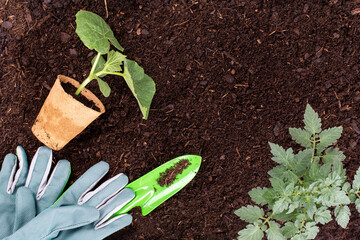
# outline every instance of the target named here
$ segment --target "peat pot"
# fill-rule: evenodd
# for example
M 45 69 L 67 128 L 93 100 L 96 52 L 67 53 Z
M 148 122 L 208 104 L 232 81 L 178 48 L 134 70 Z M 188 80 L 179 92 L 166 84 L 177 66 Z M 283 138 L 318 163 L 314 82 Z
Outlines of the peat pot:
M 81 85 L 76 80 L 62 75 L 59 75 L 56 80 L 38 115 L 32 128 L 33 134 L 45 145 L 54 150 L 60 150 L 71 140 L 84 130 L 87 126 L 105 111 L 105 107 L 101 102 L 92 92 L 85 88 L 79 93 L 95 105 L 97 109 L 96 110 L 88 107 L 74 98 L 63 89 L 61 83 L 69 83 L 74 87 L 73 92 Z

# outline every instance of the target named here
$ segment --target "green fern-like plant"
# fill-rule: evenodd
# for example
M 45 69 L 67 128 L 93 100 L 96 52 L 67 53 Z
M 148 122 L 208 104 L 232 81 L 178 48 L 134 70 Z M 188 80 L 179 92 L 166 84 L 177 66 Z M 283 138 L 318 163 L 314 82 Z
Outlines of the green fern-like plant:
M 304 116 L 305 129 L 290 128 L 289 132 L 293 139 L 305 149 L 295 154 L 292 148 L 286 150 L 277 144 L 269 143 L 272 155 L 272 160 L 279 164 L 267 173 L 270 175 L 271 188 L 254 188 L 249 193 L 251 199 L 260 206 L 243 206 L 234 213 L 249 224 L 239 232 L 238 240 L 261 240 L 265 236 L 270 240 L 279 240 L 286 239 L 297 240 L 314 239 L 319 231 L 318 224 L 325 224 L 333 220 L 333 214 L 339 226 L 346 228 L 350 218 L 350 210 L 348 206 L 351 202 L 356 205 L 356 209 L 360 212 L 360 167 L 356 173 L 352 185 L 346 181 L 345 171 L 342 162 L 345 158 L 344 154 L 332 144 L 340 138 L 342 131 L 342 127 L 334 127 L 321 131 L 321 120 L 318 115 L 308 104 Z

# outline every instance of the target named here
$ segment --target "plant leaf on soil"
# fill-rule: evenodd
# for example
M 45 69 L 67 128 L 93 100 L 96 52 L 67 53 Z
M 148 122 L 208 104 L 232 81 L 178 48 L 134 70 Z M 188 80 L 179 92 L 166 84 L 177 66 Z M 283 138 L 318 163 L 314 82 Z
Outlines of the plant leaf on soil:
M 312 134 L 309 132 L 305 130 L 298 128 L 289 128 L 289 132 L 293 140 L 295 141 L 302 146 L 306 148 L 311 148 L 312 144 L 310 139 Z
M 76 15 L 76 24 L 77 22 L 76 32 L 83 43 L 91 50 L 95 49 L 98 53 L 104 54 L 108 53 L 110 49 L 110 45 L 109 40 L 118 50 L 123 51 L 123 49 L 119 43 L 116 39 L 111 29 L 105 21 L 101 17 L 94 13 L 88 11 L 80 10 Z
M 319 133 L 321 130 L 321 120 L 318 115 L 309 104 L 307 104 L 304 116 L 305 130 L 312 134 Z
M 238 235 L 238 240 L 262 240 L 263 236 L 264 238 L 264 233 L 259 227 L 257 223 L 253 223 L 255 224 L 248 224 L 245 229 L 242 230 L 238 232 L 239 236 Z
M 100 56 L 100 57 L 96 66 L 95 67 L 94 73 L 96 74 L 97 73 L 103 70 L 105 66 L 106 60 L 102 57 L 104 56 Z M 96 56 L 92 59 L 91 63 L 92 65 L 93 66 L 95 62 Z M 103 77 L 107 75 L 108 74 L 103 74 L 99 75 L 99 77 Z
M 253 188 L 250 192 L 249 190 L 249 195 L 254 202 L 260 205 L 263 205 L 267 203 L 266 199 L 263 197 L 264 193 L 268 190 L 266 188 L 262 188 L 258 187 L 257 188 Z
M 277 144 L 276 144 L 269 142 L 270 148 L 271 148 L 271 152 L 273 155 L 272 160 L 282 165 L 283 165 L 289 169 L 293 169 L 294 163 L 294 157 L 293 150 L 290 148 L 285 151 L 285 149 Z
M 346 228 L 347 225 L 350 219 L 350 210 L 348 206 L 344 206 L 340 205 L 335 208 L 334 214 L 338 223 L 342 228 Z
M 97 77 L 97 79 L 96 77 L 100 90 L 105 97 L 108 97 L 110 95 L 111 89 L 108 84 L 104 81 Z
M 316 211 L 314 218 L 315 216 L 315 221 L 321 223 L 321 224 L 325 224 L 331 221 L 332 220 L 331 213 L 327 208 L 323 207 L 322 207 L 320 208 L 319 208 L 317 212 Z
M 264 216 L 264 210 L 256 206 L 247 205 L 249 206 L 244 206 L 239 209 L 235 211 L 235 214 L 241 218 L 243 220 L 249 223 L 253 223 L 260 219 L 260 218 Z
M 137 100 L 144 119 L 147 119 L 152 99 L 155 93 L 155 84 L 151 77 L 144 73 L 144 71 L 134 60 L 125 59 L 124 64 L 124 71 L 123 76 L 126 82 L 133 94 Z
M 314 239 L 318 233 L 319 231 L 319 227 L 317 227 L 315 222 L 308 222 L 307 224 L 306 222 L 305 229 L 306 227 L 306 232 L 304 234 L 306 237 L 306 239 Z
M 360 185 L 360 167 L 356 172 L 355 177 L 354 175 L 353 188 L 355 191 L 359 191 Z
M 323 156 L 322 161 L 325 163 L 332 163 L 330 164 L 340 163 L 346 158 L 342 151 L 341 151 L 337 148 L 328 148 L 325 152 L 326 155 Z
M 283 236 L 287 239 L 292 237 L 298 233 L 299 232 L 299 228 L 295 226 L 296 225 L 292 222 L 286 222 L 284 226 L 281 229 Z
M 108 53 L 107 58 L 107 60 L 105 64 L 104 69 L 106 72 L 118 72 L 122 71 L 122 70 L 121 66 L 126 57 L 126 56 L 121 53 L 117 51 L 112 50 Z M 112 73 L 108 73 L 110 74 Z
M 319 134 L 319 141 L 321 141 L 317 144 L 317 148 L 319 152 L 321 152 L 326 148 L 335 142 L 339 139 L 342 133 L 342 127 L 332 127 L 334 128 L 330 128 L 323 131 Z
M 269 221 L 269 229 L 266 230 L 266 232 L 268 240 L 286 240 L 286 239 L 283 235 L 281 231 L 280 224 L 274 221 Z

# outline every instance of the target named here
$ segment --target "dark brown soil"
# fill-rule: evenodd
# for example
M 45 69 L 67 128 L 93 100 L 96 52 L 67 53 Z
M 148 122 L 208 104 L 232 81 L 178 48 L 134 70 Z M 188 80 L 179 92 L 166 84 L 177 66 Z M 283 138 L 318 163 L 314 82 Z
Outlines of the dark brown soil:
M 98 111 L 100 110 L 96 107 L 94 102 L 89 100 L 84 96 L 82 94 L 76 95 L 75 92 L 77 89 L 70 83 L 65 83 L 61 82 L 61 86 L 63 87 L 64 91 L 70 95 L 75 99 L 79 101 L 89 108 L 94 109 Z
M 247 225 L 232 213 L 241 206 L 252 203 L 247 192 L 255 186 L 269 186 L 267 171 L 275 165 L 271 160 L 267 141 L 299 149 L 292 143 L 287 128 L 301 126 L 306 103 L 310 103 L 322 118 L 324 127 L 343 126 L 343 135 L 338 144 L 347 157 L 344 162 L 349 180 L 353 177 L 360 164 L 359 138 L 360 134 L 360 57 L 360 14 L 351 14 L 360 5 L 359 1 L 333 0 L 291 1 L 263 0 L 194 1 L 151 0 L 111 1 L 107 0 L 108 16 L 107 21 L 114 31 L 129 58 L 136 60 L 155 81 L 157 88 L 148 120 L 143 120 L 135 99 L 122 79 L 105 77 L 112 90 L 110 97 L 103 98 L 94 81 L 89 87 L 103 102 L 107 111 L 61 151 L 53 153 L 57 160 L 64 158 L 72 162 L 72 182 L 94 164 L 102 160 L 112 165 L 108 177 L 124 172 L 133 180 L 171 159 L 184 154 L 197 154 L 203 157 L 202 166 L 194 180 L 182 190 L 144 218 L 135 211 L 132 225 L 108 238 L 125 240 L 144 239 L 236 239 L 238 231 Z M 0 147 L 3 156 L 21 145 L 32 155 L 41 144 L 32 134 L 30 129 L 57 75 L 63 74 L 82 81 L 90 71 L 92 54 L 81 42 L 75 33 L 75 13 L 82 8 L 106 17 L 104 1 L 66 0 L 39 0 L 25 1 L 5 0 L 0 7 L 0 21 L 13 23 L 11 28 L 6 24 L 0 28 Z M 317 239 L 360 239 L 360 214 L 352 207 L 352 216 L 347 229 L 342 229 L 334 221 L 321 227 Z
M 176 176 L 182 173 L 184 169 L 186 169 L 190 164 L 189 160 L 185 159 L 183 159 L 170 168 L 166 169 L 166 171 L 162 173 L 160 173 L 160 176 L 157 182 L 161 187 L 166 186 L 171 186 L 176 179 L 178 177 Z

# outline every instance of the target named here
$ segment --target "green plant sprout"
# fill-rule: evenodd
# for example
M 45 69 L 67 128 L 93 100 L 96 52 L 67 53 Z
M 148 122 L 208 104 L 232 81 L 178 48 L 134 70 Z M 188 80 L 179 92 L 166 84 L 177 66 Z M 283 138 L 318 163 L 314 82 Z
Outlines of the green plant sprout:
M 295 154 L 291 148 L 286 150 L 277 144 L 269 143 L 273 155 L 272 160 L 279 164 L 267 173 L 270 175 L 271 188 L 254 188 L 249 193 L 252 200 L 262 207 L 249 205 L 241 207 L 234 213 L 249 224 L 239 232 L 238 240 L 261 240 L 265 235 L 270 240 L 279 240 L 286 239 L 297 240 L 314 239 L 319 231 L 318 224 L 326 224 L 332 220 L 332 210 L 338 224 L 344 229 L 349 222 L 350 214 L 349 204 L 354 202 L 358 212 L 360 212 L 360 167 L 356 173 L 352 185 L 346 181 L 346 177 L 342 162 L 346 157 L 338 148 L 333 145 L 341 137 L 342 127 L 335 127 L 321 131 L 321 120 L 318 115 L 308 104 L 304 116 L 305 129 L 290 128 L 289 132 L 293 139 L 305 149 Z
M 110 95 L 111 90 L 108 84 L 104 81 L 101 78 L 107 75 L 114 75 L 123 77 L 135 97 L 136 98 L 144 119 L 147 119 L 152 99 L 155 93 L 155 84 L 151 77 L 144 73 L 144 70 L 135 61 L 127 59 L 125 55 L 121 53 L 124 50 L 115 37 L 113 32 L 104 20 L 96 14 L 88 11 L 80 10 L 76 15 L 76 24 L 77 22 L 76 32 L 83 43 L 91 50 L 95 50 L 98 54 L 91 60 L 92 66 L 89 75 L 81 84 L 74 94 L 79 95 L 83 88 L 93 80 L 96 79 L 98 83 L 100 90 L 106 98 Z M 110 42 L 117 50 L 110 50 Z M 103 56 L 106 55 L 106 61 Z

